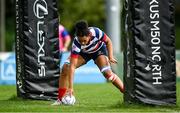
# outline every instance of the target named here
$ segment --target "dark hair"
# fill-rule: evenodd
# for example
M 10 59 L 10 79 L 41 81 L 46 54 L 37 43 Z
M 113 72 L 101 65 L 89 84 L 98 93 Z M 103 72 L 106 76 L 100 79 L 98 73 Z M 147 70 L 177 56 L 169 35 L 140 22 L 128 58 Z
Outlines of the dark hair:
M 88 24 L 87 21 L 83 20 L 78 21 L 75 25 L 75 29 L 76 31 L 75 32 L 76 36 L 80 36 L 80 37 L 84 36 L 88 36 L 89 34 Z

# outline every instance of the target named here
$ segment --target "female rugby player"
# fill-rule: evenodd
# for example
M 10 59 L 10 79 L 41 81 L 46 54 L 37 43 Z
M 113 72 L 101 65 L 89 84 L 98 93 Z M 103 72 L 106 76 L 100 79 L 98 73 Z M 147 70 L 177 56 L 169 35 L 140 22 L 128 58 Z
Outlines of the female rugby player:
M 75 27 L 76 31 L 75 33 L 76 37 L 75 37 L 73 42 L 72 45 L 71 53 L 69 57 L 63 66 L 62 71 L 60 75 L 59 81 L 58 98 L 58 100 L 52 105 L 60 105 L 62 97 L 68 92 L 71 95 L 73 95 L 73 81 L 75 69 L 85 64 L 90 60 L 93 59 L 95 63 L 98 67 L 99 69 L 106 79 L 112 82 L 114 86 L 116 86 L 123 94 L 124 90 L 124 86 L 123 83 L 119 77 L 114 73 L 112 72 L 111 68 L 110 63 L 117 63 L 117 62 L 113 55 L 113 48 L 112 43 L 109 37 L 102 31 L 98 28 L 94 27 L 88 27 L 88 23 L 86 21 L 82 20 L 76 23 Z

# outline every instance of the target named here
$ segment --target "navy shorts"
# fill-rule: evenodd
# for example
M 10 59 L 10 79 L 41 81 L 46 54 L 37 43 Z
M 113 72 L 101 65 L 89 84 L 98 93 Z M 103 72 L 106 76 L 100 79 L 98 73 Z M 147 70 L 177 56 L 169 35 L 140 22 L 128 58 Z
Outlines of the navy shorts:
M 87 62 L 92 59 L 95 61 L 98 56 L 103 55 L 107 56 L 108 55 L 106 46 L 104 44 L 99 50 L 94 53 L 86 53 L 80 52 L 80 54 L 79 55 L 83 57 L 83 59 Z

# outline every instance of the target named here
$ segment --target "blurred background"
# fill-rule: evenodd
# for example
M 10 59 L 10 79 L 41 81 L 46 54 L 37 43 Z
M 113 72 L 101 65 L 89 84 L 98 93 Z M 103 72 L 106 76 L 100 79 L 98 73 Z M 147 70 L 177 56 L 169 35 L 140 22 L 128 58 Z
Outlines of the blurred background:
M 89 25 L 90 26 L 94 26 L 98 27 L 107 33 L 110 37 L 114 37 L 111 35 L 117 33 L 117 29 L 114 30 L 116 31 L 110 31 L 110 30 L 113 25 L 110 20 L 114 17 L 114 15 L 111 19 L 110 16 L 112 12 L 110 11 L 117 11 L 118 9 L 118 14 L 115 16 L 121 16 L 122 8 L 122 3 L 124 2 L 120 1 L 118 5 L 115 2 L 116 7 L 107 7 L 112 4 L 110 0 L 58 0 L 58 7 L 60 18 L 60 23 L 65 26 L 65 27 L 70 34 L 73 39 L 74 33 L 74 25 L 77 20 L 84 19 L 88 21 Z M 15 16 L 16 12 L 15 5 L 15 0 L 0 0 L 0 54 L 0 60 L 6 59 L 5 58 L 9 55 L 7 54 L 12 54 L 14 55 L 15 45 Z M 176 58 L 180 60 L 180 51 L 179 53 L 180 47 L 180 35 L 180 1 L 176 0 L 175 11 L 175 17 L 176 25 L 175 23 L 176 43 L 176 52 L 177 56 Z M 117 49 L 115 53 L 119 59 L 121 70 L 117 69 L 122 76 L 122 58 L 121 54 L 117 53 L 121 51 L 120 46 L 120 38 L 119 38 L 114 41 L 115 42 L 119 44 L 117 45 L 115 44 Z M 11 76 L 11 74 L 15 74 L 14 65 L 13 63 L 12 66 L 7 70 L 14 70 L 14 72 L 7 71 Z M 180 61 L 177 60 L 177 75 L 180 75 L 179 73 L 180 69 Z M 9 67 L 4 65 L 2 70 L 2 63 L 1 66 L 0 70 L 1 74 L 0 75 L 3 77 L 2 72 L 4 68 L 5 68 Z M 119 28 L 118 32 L 120 33 L 115 36 L 121 37 L 121 29 Z M 113 21 L 116 22 L 120 22 L 118 21 Z M 13 57 L 12 55 L 12 60 L 14 57 L 14 56 Z
M 108 20 L 107 13 L 107 9 L 106 4 L 107 4 L 106 0 L 58 0 L 59 15 L 61 16 L 60 20 L 61 24 L 63 24 L 70 33 L 73 38 L 74 29 L 73 28 L 75 22 L 80 19 L 83 19 L 87 20 L 90 26 L 96 26 L 100 28 L 105 31 L 107 31 L 107 18 Z M 5 52 L 3 51 L 9 52 L 14 50 L 15 34 L 15 0 L 0 0 L 0 48 L 0 52 Z M 178 38 L 180 35 L 180 21 L 178 21 L 180 18 L 180 1 L 176 0 L 176 9 L 175 13 L 176 27 L 176 50 L 180 49 L 180 38 Z

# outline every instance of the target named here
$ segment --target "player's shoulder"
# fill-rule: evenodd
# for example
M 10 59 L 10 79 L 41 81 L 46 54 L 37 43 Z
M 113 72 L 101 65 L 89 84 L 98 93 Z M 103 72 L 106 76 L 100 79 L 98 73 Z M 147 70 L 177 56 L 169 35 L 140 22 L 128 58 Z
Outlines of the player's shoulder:
M 89 30 L 91 31 L 102 30 L 100 28 L 96 27 L 89 27 Z
M 75 40 L 78 41 L 78 37 L 76 35 L 74 38 L 74 42 Z
M 79 37 L 75 36 L 73 42 L 74 43 L 79 43 L 78 38 Z
M 73 45 L 75 45 L 79 47 L 81 46 L 78 40 L 78 38 L 79 37 L 75 36 L 73 41 Z
M 95 36 L 101 32 L 103 31 L 99 28 L 97 27 L 89 27 L 89 31 L 91 32 L 92 36 Z

